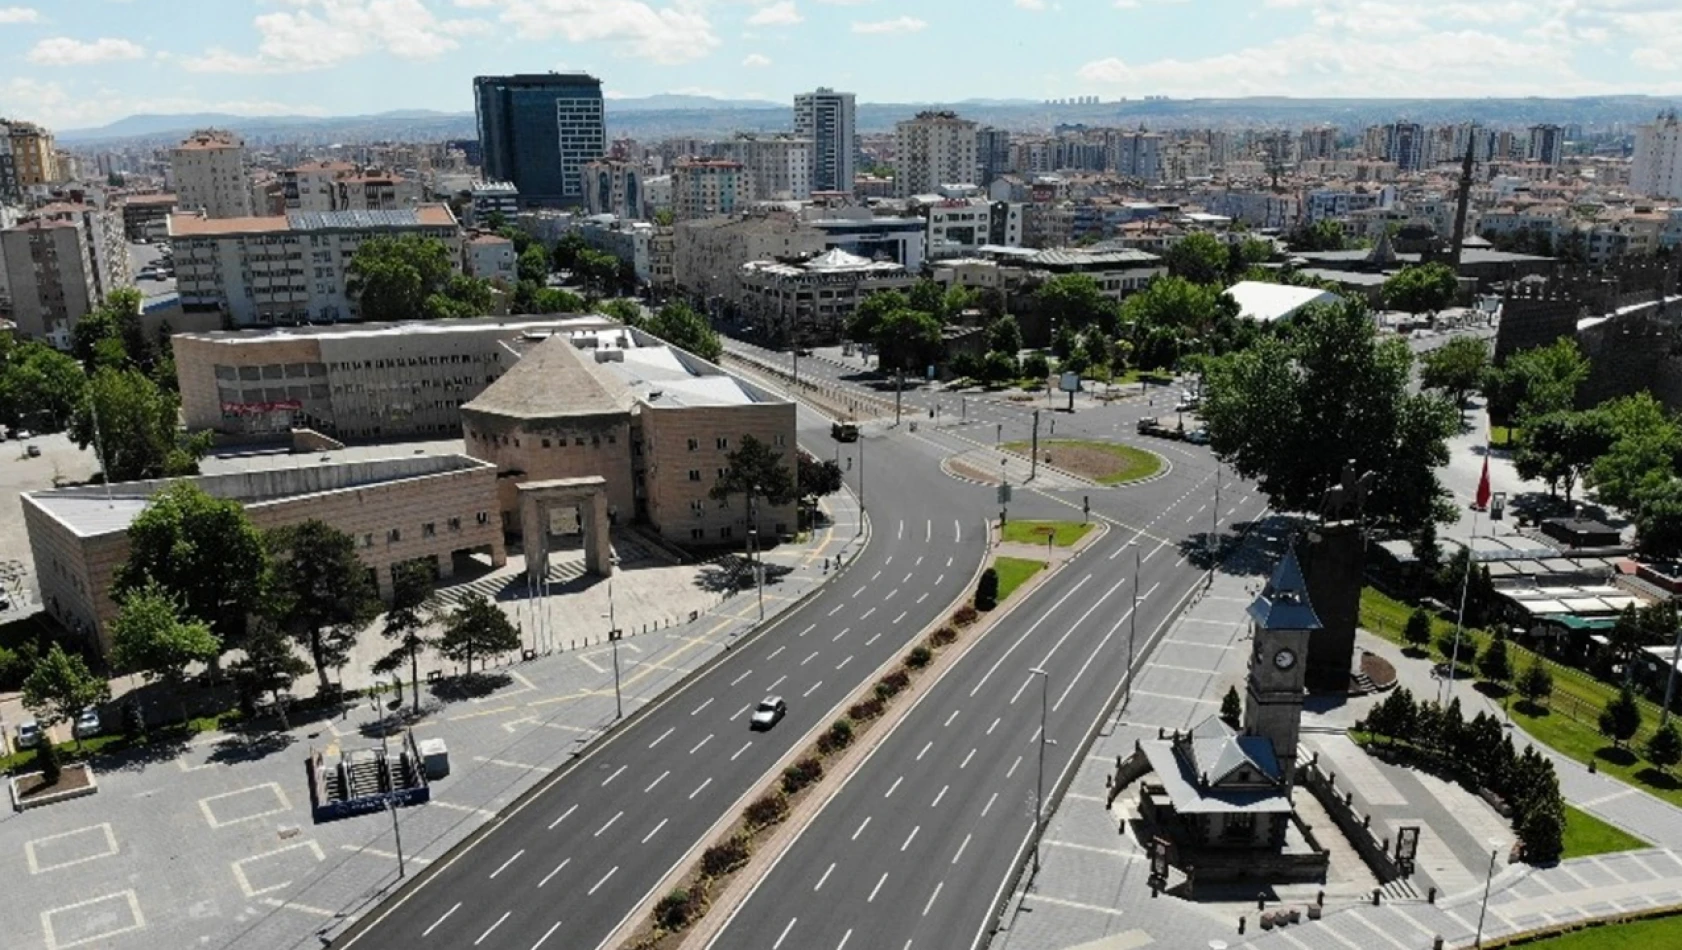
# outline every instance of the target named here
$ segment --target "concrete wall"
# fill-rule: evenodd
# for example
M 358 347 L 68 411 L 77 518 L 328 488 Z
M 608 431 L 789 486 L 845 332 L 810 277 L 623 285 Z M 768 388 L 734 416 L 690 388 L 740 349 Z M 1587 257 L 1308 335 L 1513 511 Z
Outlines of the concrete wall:
M 637 517 L 633 470 L 633 433 L 630 413 L 593 416 L 568 416 L 549 419 L 523 420 L 465 409 L 462 414 L 462 434 L 469 454 L 494 464 L 499 472 L 497 493 L 499 516 L 510 529 L 518 529 L 518 483 L 600 475 L 607 481 L 606 494 L 611 518 L 628 523 Z
M 728 455 L 740 447 L 742 436 L 751 435 L 781 454 L 793 478 L 796 464 L 795 405 L 786 401 L 734 406 L 708 407 L 644 407 L 639 417 L 642 434 L 649 521 L 664 537 L 683 545 L 737 544 L 745 540 L 745 499 L 734 497 L 726 508 L 707 497 L 718 479 L 718 471 L 728 466 Z M 773 507 L 759 504 L 758 527 L 762 536 L 796 529 L 795 506 Z

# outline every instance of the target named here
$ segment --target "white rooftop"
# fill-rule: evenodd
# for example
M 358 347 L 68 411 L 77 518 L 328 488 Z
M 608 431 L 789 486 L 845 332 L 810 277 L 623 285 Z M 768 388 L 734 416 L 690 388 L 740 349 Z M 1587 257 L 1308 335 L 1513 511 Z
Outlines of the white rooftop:
M 1312 304 L 1340 302 L 1342 298 L 1328 291 L 1259 281 L 1241 281 L 1225 291 L 1239 304 L 1240 317 L 1268 323 L 1288 318 L 1304 307 Z

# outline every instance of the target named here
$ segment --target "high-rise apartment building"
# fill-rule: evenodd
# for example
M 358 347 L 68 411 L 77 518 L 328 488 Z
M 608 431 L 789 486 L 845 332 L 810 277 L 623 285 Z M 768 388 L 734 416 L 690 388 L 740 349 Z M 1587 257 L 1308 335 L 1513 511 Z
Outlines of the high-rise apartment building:
M 808 200 L 811 196 L 811 155 L 813 143 L 808 139 L 778 134 L 737 133 L 731 140 L 719 144 L 715 149 L 720 157 L 741 163 L 746 170 L 751 200 L 764 201 Z
M 1013 170 L 1011 159 L 1011 137 L 1009 131 L 988 126 L 977 130 L 977 158 L 980 171 L 978 184 L 985 185 L 989 184 L 996 178 Z
M 1565 139 L 1565 130 L 1557 124 L 1539 124 L 1529 127 L 1528 145 L 1526 155 L 1526 160 L 1557 166 L 1562 162 Z
M 854 94 L 821 87 L 814 92 L 798 94 L 794 101 L 794 136 L 812 141 L 810 178 L 812 190 L 853 193 L 856 170 L 856 106 Z
M 1385 148 L 1384 157 L 1397 165 L 1398 169 L 1405 172 L 1420 170 L 1424 165 L 1427 153 L 1424 128 L 1419 124 L 1398 122 L 1385 127 Z
M 94 281 L 94 268 L 80 222 L 72 219 L 34 218 L 0 232 L 0 259 L 4 262 L 6 281 L 12 300 L 12 315 L 19 338 L 44 341 L 60 349 L 69 349 L 75 324 L 99 302 Z
M 895 129 L 895 194 L 899 197 L 937 193 L 942 185 L 974 184 L 978 173 L 976 123 L 959 117 L 951 111 L 923 111 L 913 118 L 897 123 Z
M 1682 199 L 1682 122 L 1674 110 L 1661 115 L 1654 122 L 1637 127 L 1630 179 L 1630 189 L 1637 193 L 1659 198 Z
M 592 214 L 612 214 L 624 219 L 636 220 L 648 217 L 642 167 L 637 163 L 616 159 L 600 159 L 586 164 L 584 172 L 587 210 Z
M 350 162 L 316 161 L 282 170 L 279 175 L 286 210 L 321 212 L 402 209 L 419 203 L 423 196 L 419 182 L 392 174 L 364 169 Z
M 1334 126 L 1321 126 L 1302 130 L 1300 135 L 1299 154 L 1301 160 L 1321 160 L 1336 158 L 1338 138 L 1338 129 Z
M 60 180 L 56 164 L 54 140 L 52 133 L 35 124 L 27 122 L 6 122 L 5 126 L 13 161 L 14 172 L 19 188 L 52 183 Z
M 724 160 L 704 160 L 696 159 L 677 163 L 673 170 L 673 202 L 674 218 L 679 221 L 731 214 L 749 202 L 749 185 L 745 167 L 739 162 Z
M 170 172 L 180 208 L 200 210 L 209 218 L 247 217 L 253 214 L 252 195 L 247 172 L 247 155 L 243 142 L 230 131 L 206 129 L 195 132 L 170 152 Z
M 1148 184 L 1158 183 L 1163 180 L 1164 173 L 1162 152 L 1164 143 L 1162 135 L 1141 130 L 1115 133 L 1107 137 L 1106 147 L 1110 153 L 1110 163 L 1118 175 L 1137 179 Z
M 9 128 L 4 121 L 0 121 L 0 203 L 22 204 L 22 191 L 18 180 L 9 132 Z
M 30 213 L 31 218 L 70 222 L 76 225 L 80 236 L 86 247 L 93 298 L 96 304 L 114 291 L 133 285 L 132 268 L 125 241 L 123 210 L 118 206 L 101 207 L 88 203 L 73 201 L 60 201 L 41 206 Z
M 600 79 L 583 73 L 548 73 L 474 78 L 476 120 L 483 159 L 483 172 L 486 179 L 510 181 L 517 187 L 523 206 L 580 206 L 585 204 L 583 165 L 606 155 L 605 119 Z

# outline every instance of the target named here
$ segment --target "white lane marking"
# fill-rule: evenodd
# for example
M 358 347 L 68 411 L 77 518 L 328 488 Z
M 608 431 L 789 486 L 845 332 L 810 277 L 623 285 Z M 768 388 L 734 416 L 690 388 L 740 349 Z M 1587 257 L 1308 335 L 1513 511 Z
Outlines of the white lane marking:
M 801 695 L 804 698 L 808 697 L 814 692 L 821 687 L 823 681 L 821 679 L 815 683 Z
M 932 543 L 932 520 L 926 522 L 926 534 L 925 543 Z
M 804 637 L 808 633 L 809 633 L 815 628 L 816 624 L 810 624 L 797 635 L 799 637 Z
M 916 757 L 916 761 L 920 761 L 924 756 L 932 747 L 932 741 L 930 739 Z
M 958 862 L 971 839 L 971 834 L 966 834 L 966 836 L 952 859 L 951 864 L 956 865 Z
M 916 825 L 908 836 L 901 848 L 901 852 L 905 852 L 908 848 L 920 830 L 920 825 Z
M 587 896 L 593 896 L 596 891 L 610 878 L 617 872 L 618 866 L 616 865 L 594 885 L 587 891 Z
M 944 579 L 944 572 L 938 575 L 936 580 L 933 586 L 939 588 Z
M 903 780 L 903 776 L 899 776 L 884 795 L 884 799 L 890 797 Z
M 914 566 L 920 566 L 920 565 L 924 559 L 923 555 L 919 555 L 917 559 L 914 563 Z
M 837 642 L 849 632 L 851 628 L 849 627 L 845 627 L 832 638 L 832 642 Z
M 871 607 L 860 617 L 861 621 L 866 619 L 870 616 L 876 611 L 876 607 Z
M 919 596 L 916 602 L 917 604 L 921 604 L 928 596 L 928 592 L 925 592 Z
M 846 603 L 842 603 L 837 605 L 829 612 L 829 616 L 833 616 L 846 606 Z
M 622 765 L 602 782 L 601 786 L 605 787 L 626 770 L 628 766 Z
M 752 705 L 751 703 L 743 707 L 730 717 L 730 721 L 733 721 L 749 711 Z
M 960 769 L 964 769 L 973 757 L 977 750 L 973 747 L 960 765 Z
M 835 669 L 838 671 L 845 667 L 850 662 L 854 655 L 849 654 Z
M 579 805 L 575 804 L 570 807 L 561 815 L 548 825 L 548 829 L 552 830 L 561 823 L 575 811 L 576 811 Z
M 953 710 L 943 725 L 943 728 L 949 727 L 959 714 L 961 710 Z
M 511 915 L 511 911 L 506 911 L 500 918 L 482 933 L 480 937 L 474 941 L 474 947 L 482 943 Z
M 645 794 L 651 792 L 665 778 L 669 776 L 670 772 L 669 770 L 664 772 L 649 785 L 645 789 Z
M 923 910 L 922 915 L 926 917 L 934 902 L 938 896 L 943 886 L 943 881 L 938 883 L 934 891 L 931 895 Z
M 893 559 L 893 555 L 889 555 L 884 561 L 884 565 L 890 565 Z
M 786 644 L 778 647 L 777 649 L 767 656 L 767 660 L 773 659 L 786 649 Z
M 825 871 L 817 883 L 814 888 L 814 892 L 821 890 L 821 888 L 835 868 L 837 863 L 832 862 Z
M 768 692 L 774 693 L 777 687 L 778 686 L 787 679 L 786 673 L 771 684 L 767 691 Z
M 914 575 L 914 572 L 908 572 L 904 579 L 902 580 L 902 584 L 907 583 L 911 580 Z
M 897 538 L 902 539 L 904 534 L 904 523 L 903 519 L 898 522 L 897 533 Z
M 883 635 L 879 632 L 878 632 L 868 639 L 865 643 L 866 647 L 872 644 Z
M 714 698 L 709 698 L 694 710 L 692 711 L 691 716 L 697 715 L 704 710 L 714 702 Z
M 540 881 L 538 887 L 543 886 L 570 863 L 570 857 L 562 861 L 547 875 Z
M 836 950 L 844 950 L 845 947 L 853 931 L 851 927 L 843 936 L 840 942 L 837 946 Z
M 447 911 L 424 931 L 422 935 L 423 937 L 427 936 L 462 906 L 461 902 L 458 902 Z
M 560 921 L 555 922 L 537 942 L 533 944 L 531 950 L 538 950 L 561 925 Z
M 867 903 L 872 903 L 875 897 L 882 887 L 888 877 L 888 873 L 884 872 L 867 899 Z
M 961 543 L 961 524 L 959 520 L 955 519 L 954 523 L 955 533 L 955 543 Z M 948 561 L 948 567 L 951 563 L 950 557 Z
M 798 918 L 792 917 L 772 946 L 772 950 L 778 950 L 788 935 Z
M 893 624 L 897 626 L 899 624 L 903 621 L 908 612 L 909 611 L 903 611 L 894 619 Z
M 884 602 L 891 599 L 897 595 L 899 588 L 897 587 L 891 591 L 883 598 Z
M 624 812 L 620 811 L 603 825 L 598 831 L 594 833 L 592 837 L 598 837 L 604 832 L 622 816 Z
M 1006 777 L 1007 779 L 1013 774 L 1015 770 L 1020 764 L 1022 760 L 1022 756 L 1019 755 L 1013 763 L 1011 767 L 1007 772 Z
M 745 671 L 735 679 L 731 681 L 731 686 L 735 686 L 750 675 L 754 671 L 750 670 Z
M 858 590 L 857 589 L 851 599 L 856 600 L 863 594 L 866 588 L 866 585 L 862 585 Z M 871 580 L 874 581 L 880 575 L 881 571 L 879 569 Z
M 972 698 L 977 695 L 987 681 L 1011 653 L 1049 617 L 1053 615 L 1068 599 L 1072 597 L 1093 577 L 1089 572 L 1063 596 L 1047 610 L 1025 631 L 1013 642 L 1004 655 L 1000 656 L 969 694 Z M 1088 615 L 1102 603 L 1101 599 L 1087 611 Z M 1077 624 L 1084 621 L 1084 617 Z
M 707 737 L 700 741 L 696 746 L 691 749 L 690 754 L 692 755 L 699 751 L 703 747 L 716 735 L 710 733 Z
M 498 876 L 520 857 L 525 853 L 525 849 L 521 849 L 512 855 L 500 866 L 495 871 L 490 874 L 489 878 L 494 879 Z
M 1002 717 L 1000 717 L 995 719 L 986 731 L 986 735 L 991 735 L 1000 723 Z
M 675 730 L 675 727 L 670 727 L 652 742 L 650 743 L 649 748 L 651 749 L 655 747 Z
M 856 841 L 865 828 L 871 821 L 871 816 L 866 816 L 866 817 L 852 836 L 850 840 Z
M 711 783 L 712 779 L 709 777 L 700 784 L 688 797 L 689 800 L 692 800 Z
M 931 808 L 938 807 L 939 803 L 949 789 L 949 785 L 944 785 L 942 789 L 931 803 Z
M 810 655 L 806 659 L 802 661 L 800 665 L 804 666 L 814 659 L 819 655 L 819 651 L 815 651 Z
M 652 837 L 665 826 L 669 819 L 663 818 L 642 840 L 642 844 L 647 844 Z
M 990 797 L 981 814 L 984 818 L 997 798 L 997 793 L 995 792 Z
M 753 742 L 750 740 L 743 745 L 738 751 L 731 756 L 730 761 L 734 761 L 752 746 Z
M 946 563 L 945 567 L 950 567 L 953 565 L 954 559 L 952 556 L 949 556 Z

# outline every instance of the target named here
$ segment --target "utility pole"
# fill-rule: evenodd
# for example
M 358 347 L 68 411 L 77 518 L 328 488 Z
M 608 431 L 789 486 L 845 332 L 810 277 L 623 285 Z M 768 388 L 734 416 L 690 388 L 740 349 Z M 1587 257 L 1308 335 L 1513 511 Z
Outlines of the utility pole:
M 402 845 L 397 803 L 393 798 L 388 797 L 387 802 L 392 818 L 396 854 L 399 867 L 399 879 L 406 878 L 406 863 Z
M 1040 869 L 1041 838 L 1043 834 L 1045 749 L 1047 741 L 1046 727 L 1047 727 L 1049 673 L 1041 668 L 1033 668 L 1031 674 L 1039 677 L 1042 684 L 1042 712 L 1038 751 L 1038 777 L 1036 787 L 1034 830 L 1033 876 L 1036 880 Z
M 1040 410 L 1036 409 L 1033 414 L 1033 425 L 1031 441 L 1031 466 L 1029 480 L 1033 480 L 1037 476 L 1038 432 L 1040 421 Z
M 863 430 L 861 426 L 859 430 L 858 447 L 859 469 L 859 483 L 858 494 L 860 509 L 857 534 L 862 536 L 865 512 L 865 489 L 864 485 L 865 465 L 865 440 Z

